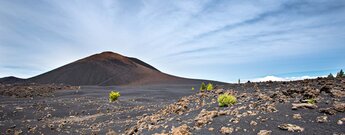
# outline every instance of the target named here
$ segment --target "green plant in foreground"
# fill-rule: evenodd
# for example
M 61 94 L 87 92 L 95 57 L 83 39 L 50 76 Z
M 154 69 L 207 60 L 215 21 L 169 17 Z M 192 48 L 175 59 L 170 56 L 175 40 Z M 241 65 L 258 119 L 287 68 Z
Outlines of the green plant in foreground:
M 207 88 L 204 82 L 203 81 L 200 87 L 200 91 L 203 91 L 207 89 Z
M 316 104 L 316 100 L 314 99 L 307 99 L 307 103 L 310 104 Z
M 111 91 L 109 94 L 109 102 L 113 102 L 117 100 L 120 96 L 120 93 L 115 91 Z
M 218 96 L 218 104 L 220 107 L 229 106 L 233 105 L 233 104 L 237 103 L 237 100 L 235 96 L 227 94 L 222 94 Z
M 207 87 L 207 91 L 210 91 L 214 89 L 213 85 L 210 83 L 208 83 Z

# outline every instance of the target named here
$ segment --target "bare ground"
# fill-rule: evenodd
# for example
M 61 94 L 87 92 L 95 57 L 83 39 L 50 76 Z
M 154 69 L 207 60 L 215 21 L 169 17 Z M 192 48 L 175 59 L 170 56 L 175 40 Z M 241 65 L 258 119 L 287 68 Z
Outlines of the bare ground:
M 217 87 L 214 91 L 204 92 L 198 92 L 198 84 L 184 84 L 156 85 L 136 87 L 112 87 L 84 86 L 77 90 L 59 90 L 47 97 L 18 98 L 7 96 L 0 96 L 0 125 L 1 133 L 6 134 L 20 133 L 25 134 L 102 134 L 110 133 L 117 134 L 211 134 L 256 134 L 260 133 L 281 134 L 345 134 L 344 122 L 345 122 L 344 106 L 345 79 L 315 79 L 311 80 L 288 82 L 277 82 L 234 84 Z M 230 107 L 218 107 L 216 99 L 220 93 L 230 93 L 236 96 L 238 100 L 237 104 Z M 121 96 L 117 102 L 109 103 L 108 98 L 108 93 L 115 89 L 121 92 Z M 314 99 L 318 102 L 313 105 L 306 104 L 304 99 Z M 299 105 L 300 108 L 292 109 L 293 105 Z M 197 89 L 192 92 L 191 87 L 195 87 Z

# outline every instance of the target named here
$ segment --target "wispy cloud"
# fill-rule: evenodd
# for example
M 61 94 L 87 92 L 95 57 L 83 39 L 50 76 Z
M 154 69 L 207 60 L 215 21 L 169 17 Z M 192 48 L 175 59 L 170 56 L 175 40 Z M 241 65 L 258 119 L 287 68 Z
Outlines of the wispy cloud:
M 163 71 L 182 76 L 200 78 L 207 78 L 226 81 L 236 80 L 238 78 L 249 78 L 253 76 L 261 76 L 267 74 L 279 74 L 302 71 L 331 69 L 337 69 L 345 67 L 343 59 L 345 55 L 339 50 L 344 50 L 345 34 L 345 2 L 341 0 L 285 0 L 281 1 L 271 0 L 245 1 L 237 0 L 233 1 L 193 0 L 189 1 L 177 0 L 156 1 L 152 0 L 101 0 L 97 1 L 87 0 L 83 1 L 73 0 L 54 0 L 22 1 L 1 0 L 0 5 L 0 66 L 1 76 L 16 75 L 16 68 L 7 69 L 5 65 L 32 67 L 26 71 L 21 73 L 19 77 L 29 77 L 65 64 L 94 53 L 109 50 L 141 59 Z
M 310 79 L 314 79 L 318 77 L 326 77 L 324 76 L 307 76 L 291 77 L 285 77 L 269 76 L 264 76 L 266 77 L 251 79 L 252 82 L 259 82 L 274 81 L 292 81 L 299 80 Z

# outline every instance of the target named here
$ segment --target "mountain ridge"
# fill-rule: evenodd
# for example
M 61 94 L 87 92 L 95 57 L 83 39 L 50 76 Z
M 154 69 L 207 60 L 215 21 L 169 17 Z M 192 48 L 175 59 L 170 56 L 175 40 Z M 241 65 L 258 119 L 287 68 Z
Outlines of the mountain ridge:
M 60 83 L 68 85 L 103 85 L 107 86 L 116 85 L 135 85 L 158 84 L 170 84 L 195 83 L 199 83 L 203 81 L 214 82 L 213 81 L 194 79 L 179 77 L 164 73 L 147 63 L 136 58 L 124 56 L 120 54 L 108 51 L 92 55 L 75 61 L 57 68 L 39 75 L 27 79 L 19 82 L 34 83 L 39 83 L 43 84 L 54 83 L 58 84 Z

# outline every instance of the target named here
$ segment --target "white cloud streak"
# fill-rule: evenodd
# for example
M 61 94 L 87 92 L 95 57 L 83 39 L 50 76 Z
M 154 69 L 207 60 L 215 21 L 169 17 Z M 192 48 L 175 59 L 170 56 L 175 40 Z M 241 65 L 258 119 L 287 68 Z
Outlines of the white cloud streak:
M 266 76 L 261 78 L 249 79 L 253 82 L 259 82 L 274 81 L 290 81 L 299 80 L 310 79 L 314 79 L 318 77 L 327 77 L 325 76 L 307 76 L 291 77 L 280 77 L 274 76 L 270 75 L 272 76 Z

